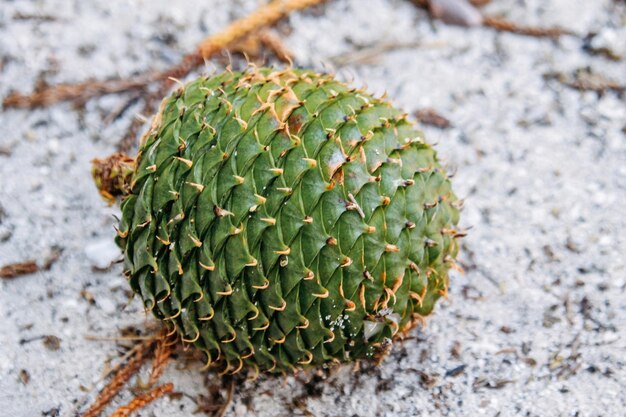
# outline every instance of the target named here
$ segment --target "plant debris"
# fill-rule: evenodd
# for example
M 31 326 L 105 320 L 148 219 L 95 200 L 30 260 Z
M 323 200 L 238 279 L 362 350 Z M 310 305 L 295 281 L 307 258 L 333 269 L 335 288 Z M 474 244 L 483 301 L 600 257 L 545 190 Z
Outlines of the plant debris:
M 451 126 L 451 122 L 447 118 L 443 116 L 435 110 L 431 108 L 424 108 L 416 111 L 414 114 L 417 120 L 423 124 L 436 127 L 442 129 L 446 129 Z
M 252 35 L 250 35 L 237 42 L 233 43 L 229 48 L 229 53 L 239 54 L 243 55 L 248 61 L 253 62 L 258 65 L 264 65 L 267 59 L 265 55 L 266 51 L 271 53 L 281 62 L 289 64 L 293 61 L 293 53 L 285 46 L 276 32 L 270 30 L 264 29 Z
M 152 347 L 152 342 L 145 342 L 138 345 L 131 358 L 126 365 L 125 365 L 115 373 L 112 379 L 107 385 L 99 394 L 94 402 L 81 417 L 98 417 L 104 409 L 119 392 L 130 378 L 138 372 L 146 356 Z
M 161 397 L 166 394 L 173 392 L 173 383 L 167 383 L 153 389 L 147 393 L 133 398 L 127 405 L 119 407 L 116 411 L 111 414 L 111 417 L 128 417 L 131 413 L 144 407 L 148 404 Z
M 59 337 L 52 335 L 47 335 L 43 336 L 42 341 L 45 347 L 49 350 L 53 351 L 57 351 L 60 349 L 61 345 L 61 340 Z
M 59 417 L 60 415 L 60 408 L 58 407 L 54 407 L 50 409 L 45 411 L 42 411 L 42 413 L 41 413 L 43 417 Z
M 0 278 L 9 279 L 15 278 L 24 275 L 31 274 L 38 271 L 38 266 L 35 260 L 31 260 L 15 263 L 10 264 L 0 267 Z
M 404 49 L 409 49 L 426 46 L 421 42 L 414 42 L 382 42 L 375 44 L 362 47 L 356 50 L 330 57 L 329 59 L 335 66 L 340 67 L 352 64 L 371 64 L 380 60 L 382 55 L 388 52 Z M 433 46 L 443 46 L 442 42 Z
M 17 12 L 13 16 L 13 20 L 23 20 L 21 21 L 30 20 L 34 20 L 44 22 L 54 22 L 60 19 L 55 16 L 47 14 L 30 14 Z
M 117 408 L 111 416 L 120 417 L 127 417 L 133 412 L 142 408 L 163 395 L 171 394 L 175 386 L 169 383 L 154 387 L 163 373 L 171 355 L 179 340 L 175 332 L 171 332 L 167 327 L 163 327 L 156 336 L 146 337 L 138 336 L 135 328 L 126 328 L 122 330 L 127 334 L 117 338 L 107 338 L 115 340 L 140 340 L 121 359 L 121 364 L 107 372 L 105 376 L 113 375 L 112 379 L 100 392 L 94 402 L 81 417 L 98 417 L 104 409 L 118 394 L 123 387 L 141 368 L 144 362 L 152 356 L 151 372 L 148 383 L 144 385 L 140 384 L 136 389 L 130 389 L 136 395 L 130 402 L 123 406 Z
M 245 37 L 275 23 L 293 11 L 310 7 L 321 3 L 326 0 L 286 0 L 272 2 L 259 8 L 253 13 L 230 24 L 224 31 L 210 36 L 200 43 L 195 52 L 185 55 L 180 63 L 165 71 L 148 73 L 129 80 L 117 79 L 102 81 L 89 80 L 78 84 L 63 84 L 55 86 L 42 86 L 33 93 L 28 95 L 13 92 L 5 98 L 3 104 L 4 108 L 28 108 L 45 107 L 58 102 L 68 101 L 81 104 L 92 98 L 109 94 L 140 90 L 146 93 L 141 114 L 152 114 L 156 109 L 157 103 L 177 81 L 202 64 L 211 57 Z M 138 132 L 145 120 L 135 119 L 130 125 L 126 134 L 118 144 L 118 150 L 127 151 L 133 146 Z M 277 47 L 276 42 L 268 41 L 266 36 L 266 43 Z M 150 85 L 157 87 L 148 93 Z M 279 55 L 286 55 L 282 50 Z
M 8 264 L 4 266 L 0 267 L 0 278 L 11 279 L 41 271 L 48 271 L 52 266 L 60 257 L 63 250 L 57 247 L 52 247 L 47 256 L 44 257 L 40 265 L 38 265 L 37 261 L 33 259 L 15 263 Z
M 483 377 L 479 377 L 474 380 L 472 386 L 474 391 L 477 391 L 483 388 L 494 389 L 500 389 L 511 383 L 515 382 L 514 380 L 502 379 L 494 379 L 494 380 Z
M 477 26 L 481 26 L 489 27 L 502 32 L 508 32 L 526 36 L 537 37 L 557 38 L 563 35 L 572 35 L 573 33 L 567 30 L 556 27 L 550 27 L 546 28 L 523 25 L 513 21 L 508 20 L 502 17 L 492 16 L 481 14 L 477 8 L 491 2 L 487 0 L 411 0 L 413 4 L 421 8 L 428 10 L 432 17 L 440 20 L 445 23 L 468 27 Z
M 601 56 L 610 60 L 617 62 L 621 61 L 625 59 L 624 52 L 624 47 L 626 44 L 622 42 L 620 49 L 618 41 L 620 33 L 613 29 L 605 28 L 599 32 L 591 32 L 584 37 L 583 42 L 583 50 L 592 55 Z
M 446 371 L 445 376 L 448 377 L 455 377 L 461 375 L 464 371 L 467 366 L 466 364 L 463 364 L 461 365 Z
M 466 0 L 429 0 L 429 9 L 431 16 L 448 24 L 468 27 L 479 26 L 483 23 L 483 18 L 478 9 Z
M 202 413 L 212 417 L 222 417 L 225 413 L 233 399 L 236 385 L 235 379 L 229 375 L 224 376 L 220 384 L 214 384 L 208 385 L 209 375 L 205 379 L 205 384 L 207 387 L 208 395 L 202 394 L 198 395 L 194 400 L 196 407 L 192 414 Z M 228 387 L 223 396 L 221 390 L 224 386 Z
M 25 369 L 21 369 L 18 374 L 18 379 L 23 385 L 27 385 L 30 381 L 30 373 Z
M 561 36 L 574 34 L 570 31 L 556 27 L 545 28 L 522 25 L 504 18 L 493 16 L 484 16 L 483 23 L 484 26 L 489 27 L 501 32 L 508 32 L 516 34 L 534 37 L 558 38 Z
M 589 67 L 576 69 L 572 74 L 568 74 L 561 72 L 556 72 L 544 74 L 544 79 L 549 80 L 553 79 L 568 87 L 582 91 L 592 91 L 602 95 L 609 91 L 613 91 L 621 95 L 626 91 L 626 86 L 621 84 L 602 75 L 596 73 Z

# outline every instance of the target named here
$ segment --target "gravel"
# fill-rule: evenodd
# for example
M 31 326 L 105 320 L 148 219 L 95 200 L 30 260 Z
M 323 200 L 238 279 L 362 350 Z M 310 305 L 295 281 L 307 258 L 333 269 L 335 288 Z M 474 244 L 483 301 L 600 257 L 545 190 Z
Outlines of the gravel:
M 615 0 L 499 0 L 482 11 L 537 26 L 559 25 L 577 34 L 553 41 L 497 32 L 487 28 L 460 28 L 434 21 L 406 0 L 334 0 L 327 5 L 293 15 L 278 28 L 297 65 L 336 71 L 338 77 L 383 93 L 410 114 L 431 107 L 451 122 L 449 129 L 423 126 L 428 140 L 436 143 L 442 160 L 456 171 L 455 192 L 467 199 L 462 224 L 473 229 L 463 243 L 461 260 L 466 272 L 452 275 L 449 299 L 441 302 L 426 326 L 395 347 L 381 366 L 278 378 L 266 377 L 238 384 L 226 415 L 423 416 L 626 416 L 626 260 L 626 100 L 615 92 L 582 92 L 562 84 L 554 74 L 570 77 L 580 68 L 589 68 L 593 73 L 626 86 L 624 51 L 626 4 Z M 54 249 L 61 256 L 49 269 L 0 282 L 0 414 L 7 416 L 75 416 L 102 387 L 107 361 L 120 355 L 117 343 L 84 336 L 116 336 L 129 325 L 142 330 L 153 323 L 136 298 L 131 301 L 112 242 L 118 209 L 103 203 L 90 179 L 90 159 L 110 154 L 139 108 L 136 102 L 117 120 L 106 119 L 132 98 L 128 93 L 96 98 L 77 108 L 67 103 L 36 110 L 3 109 L 0 119 L 0 266 L 29 259 L 44 260 Z M 170 67 L 207 35 L 255 9 L 259 1 L 189 0 L 184 2 L 125 0 L 5 1 L 0 9 L 0 98 L 15 90 L 27 93 L 43 82 L 52 84 L 130 75 Z M 199 394 L 209 395 L 206 384 L 225 395 L 219 376 L 198 370 L 202 364 L 175 359 L 161 380 L 173 382 L 181 396 L 159 399 L 139 414 L 146 416 L 190 416 Z M 133 398 L 126 389 L 107 412 Z

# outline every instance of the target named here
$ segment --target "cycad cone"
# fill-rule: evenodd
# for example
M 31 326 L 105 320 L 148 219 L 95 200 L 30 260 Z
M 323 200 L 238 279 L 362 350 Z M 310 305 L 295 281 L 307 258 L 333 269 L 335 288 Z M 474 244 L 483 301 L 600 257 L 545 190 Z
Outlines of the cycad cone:
M 133 289 L 158 318 L 174 323 L 183 339 L 205 352 L 209 362 L 226 372 L 253 371 L 288 372 L 329 363 L 381 357 L 395 337 L 406 332 L 432 310 L 436 300 L 447 292 L 448 274 L 458 250 L 458 202 L 434 151 L 403 113 L 386 102 L 325 75 L 299 70 L 252 69 L 245 72 L 229 72 L 193 81 L 165 99 L 141 145 L 130 183 L 130 194 L 123 200 L 118 242 L 125 255 L 125 269 Z

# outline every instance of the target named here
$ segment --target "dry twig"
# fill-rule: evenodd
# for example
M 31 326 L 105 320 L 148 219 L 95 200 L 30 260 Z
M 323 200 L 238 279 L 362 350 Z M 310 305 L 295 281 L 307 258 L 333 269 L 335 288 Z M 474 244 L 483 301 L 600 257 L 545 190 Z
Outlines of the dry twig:
M 609 91 L 612 91 L 618 94 L 624 94 L 626 91 L 626 86 L 595 72 L 590 68 L 580 68 L 576 70 L 571 75 L 560 72 L 550 73 L 544 74 L 544 79 L 554 79 L 566 86 L 581 91 L 592 91 L 602 95 Z
M 119 392 L 129 379 L 138 372 L 142 365 L 144 360 L 152 347 L 153 341 L 145 342 L 139 345 L 135 353 L 128 363 L 118 370 L 112 379 L 99 394 L 92 406 L 84 413 L 82 417 L 96 417 L 100 415 L 104 409 Z
M 434 43 L 426 45 L 418 41 L 408 42 L 383 42 L 365 47 L 346 53 L 334 56 L 329 59 L 333 64 L 340 67 L 351 64 L 360 63 L 371 63 L 376 61 L 376 59 L 380 59 L 383 54 L 402 49 L 408 49 L 420 47 L 441 47 L 443 43 Z
M 482 14 L 482 26 L 493 28 L 498 31 L 507 32 L 528 36 L 537 37 L 557 38 L 563 35 L 572 34 L 571 32 L 560 28 L 554 27 L 543 28 L 539 27 L 521 25 L 515 22 L 499 17 L 486 15 Z M 441 10 L 437 9 L 440 14 L 443 13 L 443 16 L 449 16 L 451 21 L 464 21 L 463 19 L 459 19 L 462 15 L 460 6 L 458 11 L 452 6 L 455 4 L 451 4 Z M 417 6 L 427 10 L 434 16 L 433 7 L 430 0 L 410 0 Z M 468 0 L 468 4 L 475 7 L 480 7 L 490 2 L 490 0 Z M 465 0 L 461 0 L 461 3 Z
M 214 417 L 223 417 L 228 408 L 228 407 L 232 401 L 234 393 L 235 387 L 235 381 L 231 379 L 227 395 L 227 396 L 225 400 L 217 411 L 217 412 Z
M 544 28 L 538 27 L 520 25 L 512 21 L 503 18 L 492 16 L 483 16 L 483 26 L 490 27 L 498 31 L 506 32 L 535 37 L 557 38 L 563 35 L 572 34 L 571 32 L 561 28 L 555 27 Z
M 152 367 L 150 376 L 148 386 L 152 387 L 156 384 L 163 373 L 171 355 L 174 349 L 174 345 L 177 340 L 177 336 L 172 342 L 167 336 L 167 328 L 163 328 L 161 335 L 157 342 L 157 344 L 152 362 Z
M 48 271 L 56 261 L 60 258 L 62 250 L 57 246 L 51 248 L 47 256 L 44 257 L 38 265 L 37 260 L 28 260 L 10 264 L 0 267 L 0 278 L 9 279 L 15 278 L 24 275 L 31 274 L 38 271 Z
M 158 102 L 166 93 L 176 79 L 182 78 L 195 68 L 211 57 L 234 43 L 243 39 L 262 28 L 273 24 L 293 11 L 304 9 L 320 3 L 326 0 L 279 0 L 258 9 L 250 15 L 234 22 L 222 32 L 209 37 L 200 44 L 195 52 L 187 55 L 182 59 L 181 63 L 171 69 L 153 76 L 153 81 L 161 81 L 158 89 L 145 97 L 143 114 L 152 114 L 156 110 Z M 131 124 L 125 137 L 120 141 L 117 149 L 121 152 L 127 152 L 131 147 L 144 121 L 136 118 Z
M 167 383 L 153 389 L 149 392 L 143 395 L 133 398 L 127 405 L 119 407 L 116 411 L 111 414 L 110 417 L 128 417 L 131 413 L 144 407 L 160 397 L 173 391 L 173 383 Z
M 249 62 L 253 62 L 258 65 L 263 65 L 266 60 L 265 52 L 270 52 L 279 60 L 284 63 L 291 64 L 293 54 L 286 47 L 275 33 L 269 30 L 264 30 L 259 31 L 229 45 L 228 51 L 233 54 L 239 54 L 245 57 Z M 223 57 L 222 61 L 227 65 L 231 62 L 231 55 L 227 57 Z
M 118 80 L 96 81 L 90 80 L 75 84 L 62 84 L 54 86 L 45 86 L 29 95 L 25 95 L 18 93 L 10 93 L 4 100 L 2 105 L 6 108 L 28 108 L 45 107 L 63 101 L 84 102 L 93 97 L 109 94 L 129 91 L 143 88 L 153 79 L 150 77 L 142 77 L 132 80 Z
M 37 265 L 35 260 L 29 260 L 22 262 L 9 264 L 2 267 L 0 267 L 0 278 L 9 279 L 36 272 L 39 269 Z
M 27 108 L 44 107 L 58 102 L 67 101 L 82 103 L 91 98 L 114 93 L 119 93 L 137 90 L 146 92 L 151 84 L 156 84 L 156 89 L 145 97 L 144 106 L 144 114 L 151 114 L 155 111 L 158 100 L 163 97 L 176 79 L 184 77 L 195 68 L 201 65 L 212 56 L 226 48 L 234 42 L 239 40 L 262 28 L 273 24 L 293 11 L 310 7 L 321 3 L 326 0 L 278 0 L 261 7 L 253 13 L 230 24 L 224 31 L 210 36 L 200 43 L 195 52 L 185 55 L 179 64 L 165 71 L 149 73 L 130 80 L 119 79 L 104 81 L 95 81 L 91 80 L 76 84 L 64 84 L 50 87 L 46 86 L 30 95 L 25 95 L 18 93 L 13 93 L 6 97 L 3 103 L 5 108 Z M 119 151 L 128 151 L 132 146 L 143 121 L 136 120 L 131 123 L 127 134 L 118 145 Z
M 290 64 L 293 60 L 293 54 L 283 43 L 278 35 L 272 31 L 268 30 L 264 30 L 259 33 L 259 39 L 261 43 L 275 55 L 277 59 L 284 63 Z

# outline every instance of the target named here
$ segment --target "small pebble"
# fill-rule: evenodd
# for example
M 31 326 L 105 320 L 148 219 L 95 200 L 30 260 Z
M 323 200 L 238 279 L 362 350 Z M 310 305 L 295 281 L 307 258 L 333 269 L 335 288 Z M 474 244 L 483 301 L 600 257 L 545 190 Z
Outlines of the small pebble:
M 89 243 L 84 250 L 85 254 L 92 266 L 98 269 L 106 269 L 121 256 L 119 248 L 115 244 L 113 240 L 108 238 L 104 239 L 95 240 Z
M 454 25 L 469 27 L 482 25 L 483 18 L 479 11 L 471 4 L 465 0 L 430 0 L 430 9 L 433 16 L 434 17 L 441 20 L 446 23 Z
M 115 303 L 110 299 L 108 298 L 103 298 L 99 297 L 96 302 L 99 307 L 107 314 L 111 314 L 115 313 L 116 309 Z

